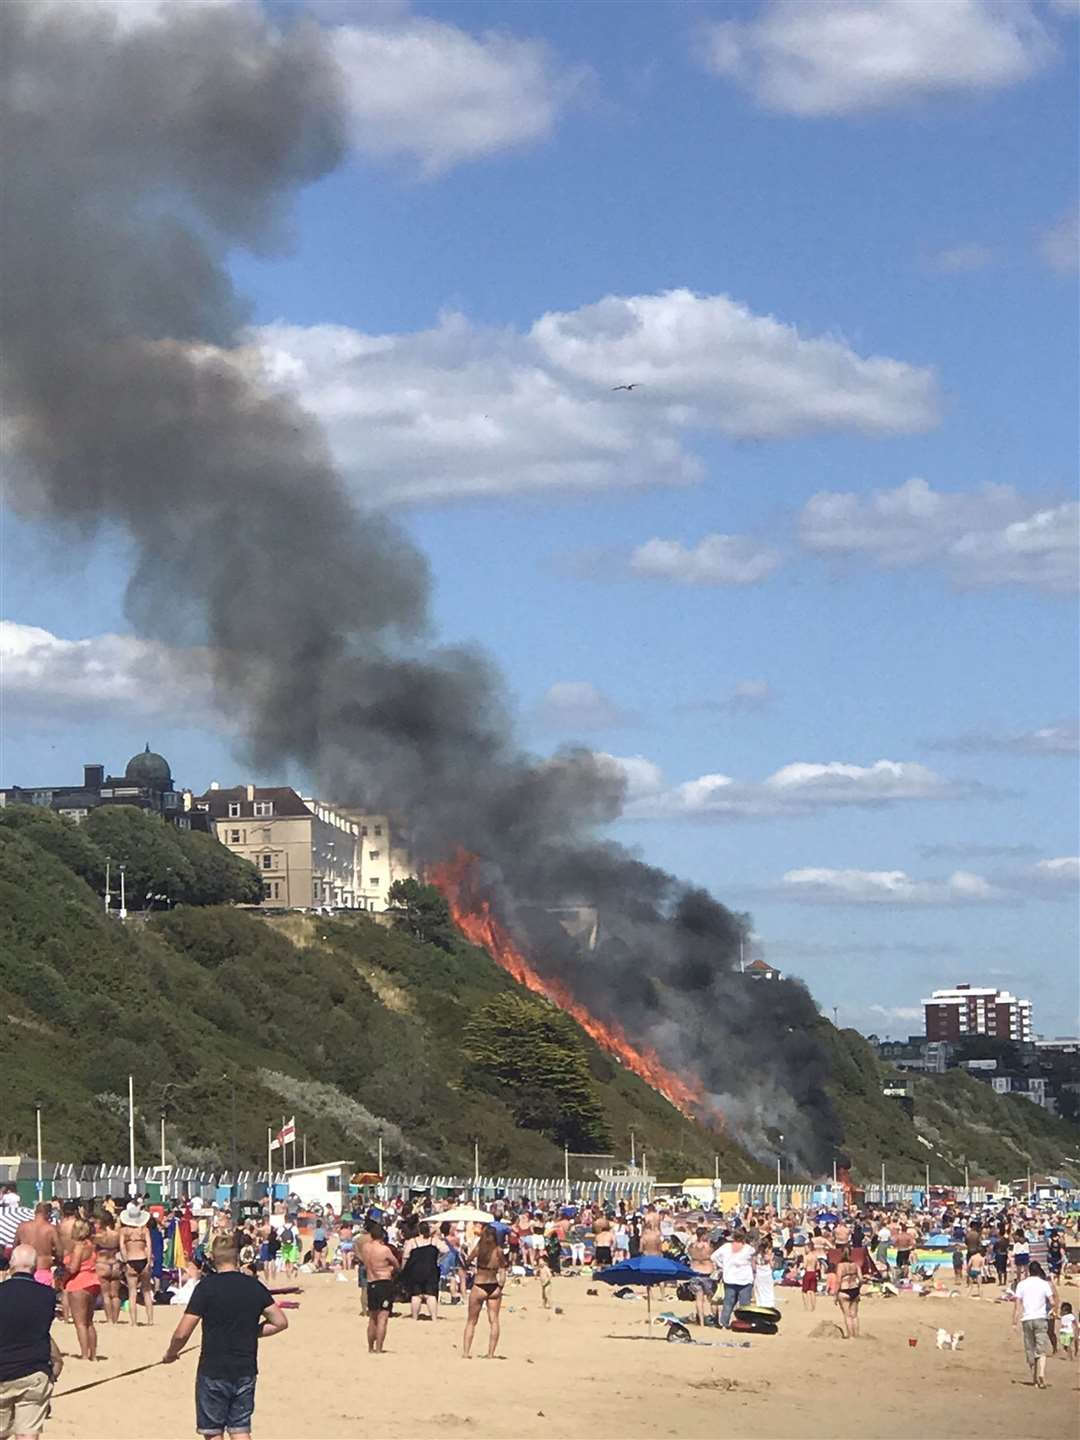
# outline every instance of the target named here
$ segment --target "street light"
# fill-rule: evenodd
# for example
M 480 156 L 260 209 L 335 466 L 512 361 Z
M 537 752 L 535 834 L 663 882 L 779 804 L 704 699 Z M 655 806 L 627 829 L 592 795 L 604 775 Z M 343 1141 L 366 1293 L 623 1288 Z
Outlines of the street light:
M 122 863 L 119 865 L 120 881 L 120 902 L 119 917 L 123 920 L 127 919 L 125 880 L 126 865 Z
M 784 1137 L 782 1133 L 778 1137 L 779 1148 L 777 1158 L 777 1180 L 776 1203 L 776 1212 L 778 1218 L 781 1210 L 782 1157 L 782 1148 L 784 1141 Z
M 36 1185 L 37 1203 L 41 1203 L 43 1199 L 43 1163 L 42 1140 L 42 1122 L 41 1118 L 44 1101 L 40 1099 L 34 1099 L 34 1105 L 36 1116 L 36 1143 L 37 1177 Z
M 104 900 L 104 910 L 107 915 L 109 911 L 111 902 L 111 856 L 106 854 L 106 870 Z

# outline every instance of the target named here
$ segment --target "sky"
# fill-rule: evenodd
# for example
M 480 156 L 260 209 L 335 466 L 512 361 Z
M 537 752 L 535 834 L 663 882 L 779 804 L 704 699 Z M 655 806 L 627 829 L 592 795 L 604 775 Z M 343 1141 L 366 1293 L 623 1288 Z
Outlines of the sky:
M 483 646 L 505 672 L 523 745 L 538 754 L 581 741 L 626 771 L 629 801 L 614 836 L 752 916 L 761 953 L 808 984 L 826 1014 L 883 1036 L 918 1032 L 929 989 L 967 980 L 1029 995 L 1038 1032 L 1076 1034 L 1078 1003 L 1077 6 L 1074 0 L 821 0 L 816 4 L 319 4 L 269 6 L 274 22 L 324 25 L 343 73 L 353 147 L 345 165 L 301 193 L 272 253 L 234 253 L 230 270 L 251 305 L 244 341 L 267 383 L 296 394 L 321 421 L 348 487 L 364 505 L 390 508 L 430 557 L 438 632 Z M 130 556 L 124 536 L 104 529 L 91 546 L 3 510 L 1 785 L 76 783 L 84 760 L 118 768 L 148 741 L 192 788 L 247 779 L 304 785 L 304 775 L 250 775 L 239 737 L 159 643 L 138 637 L 124 607 Z M 167 7 L 146 0 L 138 24 Z

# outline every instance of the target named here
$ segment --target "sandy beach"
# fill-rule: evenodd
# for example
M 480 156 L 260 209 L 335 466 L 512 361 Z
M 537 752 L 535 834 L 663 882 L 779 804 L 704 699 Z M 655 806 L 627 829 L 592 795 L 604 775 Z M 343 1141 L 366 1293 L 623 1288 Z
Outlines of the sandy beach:
M 815 1313 L 803 1313 L 798 1291 L 778 1291 L 784 1319 L 778 1336 L 751 1337 L 749 1348 L 727 1348 L 744 1337 L 705 1329 L 712 1346 L 648 1343 L 644 1301 L 620 1301 L 605 1290 L 588 1297 L 586 1277 L 554 1280 L 554 1302 L 564 1313 L 543 1312 L 537 1282 L 525 1279 L 507 1292 L 499 1361 L 460 1360 L 463 1310 L 443 1305 L 436 1325 L 394 1319 L 384 1357 L 368 1357 L 356 1286 L 313 1274 L 302 1278 L 301 1309 L 289 1312 L 290 1331 L 263 1344 L 254 1432 L 258 1440 L 349 1440 L 372 1437 L 493 1440 L 497 1437 L 589 1437 L 771 1437 L 871 1437 L 875 1440 L 927 1437 L 1067 1440 L 1080 1431 L 1080 1366 L 1054 1357 L 1048 1364 L 1046 1392 L 1031 1388 L 1018 1333 L 1010 1328 L 1011 1306 L 984 1299 L 869 1298 L 863 1305 L 864 1337 L 850 1342 L 823 1334 L 838 1312 L 822 1298 Z M 154 1329 L 100 1326 L 103 1360 L 94 1367 L 68 1360 L 45 1436 L 74 1440 L 185 1440 L 194 1433 L 193 1392 L 196 1355 L 74 1395 L 63 1393 L 160 1358 L 179 1312 L 158 1308 Z M 939 1352 L 934 1344 L 937 1325 L 966 1332 L 960 1352 Z M 72 1329 L 59 1323 L 54 1331 L 65 1354 L 74 1346 Z M 487 1343 L 482 1319 L 477 1348 Z

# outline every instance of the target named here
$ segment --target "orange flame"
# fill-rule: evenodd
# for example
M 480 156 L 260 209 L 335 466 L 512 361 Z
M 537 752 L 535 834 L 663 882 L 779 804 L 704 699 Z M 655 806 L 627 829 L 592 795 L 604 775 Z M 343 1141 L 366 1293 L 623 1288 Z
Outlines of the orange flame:
M 562 982 L 541 976 L 515 945 L 501 923 L 492 914 L 488 900 L 474 896 L 475 857 L 460 850 L 454 860 L 432 868 L 428 878 L 446 896 L 454 923 L 471 942 L 486 950 L 518 983 L 543 996 L 572 1017 L 601 1048 L 650 1085 L 689 1118 L 703 1106 L 705 1092 L 703 1083 L 695 1076 L 682 1077 L 664 1066 L 653 1048 L 636 1049 L 618 1023 L 601 1021 L 576 999 Z

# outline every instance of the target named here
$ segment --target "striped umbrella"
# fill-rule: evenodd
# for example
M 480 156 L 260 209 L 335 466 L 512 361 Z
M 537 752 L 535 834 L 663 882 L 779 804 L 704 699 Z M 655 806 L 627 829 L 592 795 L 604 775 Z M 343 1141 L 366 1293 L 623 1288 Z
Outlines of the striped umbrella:
M 34 1209 L 25 1207 L 6 1207 L 0 1207 L 0 1247 L 12 1247 L 15 1242 L 15 1235 L 19 1225 L 34 1218 Z

